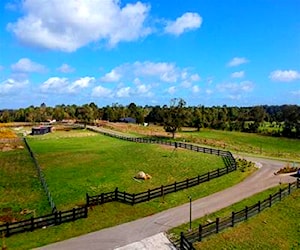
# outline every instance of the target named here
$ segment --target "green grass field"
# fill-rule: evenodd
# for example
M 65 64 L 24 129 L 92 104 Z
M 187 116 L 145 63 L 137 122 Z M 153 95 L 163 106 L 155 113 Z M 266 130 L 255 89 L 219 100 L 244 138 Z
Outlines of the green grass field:
M 300 141 L 296 139 L 291 139 L 275 137 L 266 136 L 255 134 L 250 133 L 234 132 L 215 130 L 208 130 L 204 129 L 199 132 L 180 132 L 179 135 L 184 138 L 188 140 L 196 143 L 203 144 L 220 148 L 227 150 L 233 151 L 237 153 L 247 153 L 270 157 L 281 158 L 298 161 L 300 161 Z
M 84 202 L 86 190 L 91 194 L 114 189 L 116 185 L 121 189 L 125 189 L 134 192 L 143 190 L 180 179 L 207 172 L 208 170 L 223 166 L 222 159 L 218 157 L 179 149 L 174 152 L 172 148 L 157 145 L 139 144 L 115 139 L 86 131 L 71 131 L 67 132 L 57 132 L 43 136 L 32 137 L 28 140 L 44 171 L 50 191 L 59 209 L 65 209 Z M 29 249 L 80 235 L 144 217 L 187 202 L 190 195 L 195 199 L 203 197 L 239 183 L 256 169 L 250 167 L 244 171 L 239 170 L 201 185 L 143 203 L 132 206 L 115 202 L 96 207 L 89 211 L 89 218 L 63 224 L 59 226 L 13 236 L 6 239 L 6 243 L 9 249 Z M 131 178 L 138 170 L 142 170 L 154 176 L 151 180 L 140 183 L 135 181 Z
M 35 215 L 40 216 L 51 212 L 51 210 L 41 185 L 37 177 L 36 170 L 27 150 L 28 149 L 21 148 L 25 145 L 21 142 L 18 142 L 18 148 L 14 144 L 15 149 L 3 152 L 0 151 L 0 223 L 13 220 L 23 220 L 27 218 L 19 213 L 24 209 L 34 211 L 29 216 Z
M 300 205 L 300 190 L 295 190 L 290 196 L 286 197 L 280 202 L 276 203 L 272 207 L 265 210 L 261 213 L 251 218 L 247 221 L 239 224 L 234 227 L 204 239 L 202 242 L 195 243 L 194 246 L 197 249 L 279 249 L 300 249 L 300 233 L 299 229 L 300 221 L 299 215 Z M 275 187 L 255 195 L 226 208 L 214 213 L 198 219 L 192 222 L 192 227 L 197 228 L 200 223 L 205 224 L 209 221 L 213 221 L 218 217 L 223 217 L 230 216 L 231 212 L 241 210 L 248 206 L 255 204 L 260 200 L 263 200 L 272 194 L 278 191 L 280 187 Z M 169 235 L 174 239 L 178 239 L 181 231 L 185 232 L 189 229 L 189 224 L 185 224 L 169 231 Z
M 176 139 L 181 141 L 186 140 L 186 141 L 231 151 L 235 153 L 244 153 L 266 157 L 279 158 L 287 160 L 300 162 L 300 139 L 290 139 L 282 137 L 274 137 L 251 133 L 205 129 L 201 129 L 198 133 L 194 128 L 182 128 L 181 132 L 176 133 Z M 139 134 L 154 137 L 156 136 L 161 137 L 167 137 L 171 138 L 171 135 L 165 132 L 162 126 L 151 125 L 147 127 L 131 124 L 109 123 L 107 126 L 116 130 L 137 135 Z
M 30 137 L 28 141 L 37 159 L 45 174 L 46 180 L 54 200 L 59 209 L 71 208 L 75 205 L 85 203 L 85 193 L 87 192 L 91 195 L 112 191 L 117 187 L 122 191 L 133 193 L 141 192 L 153 188 L 183 180 L 205 173 L 210 170 L 225 167 L 222 158 L 214 155 L 198 153 L 192 151 L 172 148 L 158 145 L 133 143 L 101 135 L 96 133 L 80 131 L 71 131 L 67 132 L 58 132 L 40 137 Z M 140 170 L 151 175 L 152 179 L 145 181 L 137 181 L 133 178 Z

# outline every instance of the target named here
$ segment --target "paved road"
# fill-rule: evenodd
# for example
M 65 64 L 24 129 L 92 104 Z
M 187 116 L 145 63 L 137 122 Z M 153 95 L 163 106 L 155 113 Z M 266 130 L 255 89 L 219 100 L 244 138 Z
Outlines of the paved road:
M 131 243 L 140 241 L 146 238 L 166 231 L 171 228 L 178 226 L 189 221 L 189 203 L 161 212 L 157 214 L 140 219 L 113 227 L 105 229 L 78 237 L 56 243 L 40 248 L 44 250 L 55 250 L 62 249 L 66 250 L 70 249 L 74 250 L 79 249 L 88 249 L 92 250 L 105 249 L 105 250 L 114 249 Z M 252 157 L 248 159 L 250 160 L 261 163 L 261 168 L 252 175 L 242 182 L 234 186 L 219 192 L 192 202 L 192 219 L 198 218 L 226 207 L 243 199 L 274 186 L 283 183 L 295 181 L 295 178 L 288 175 L 274 175 L 274 172 L 284 166 L 286 163 L 277 161 Z

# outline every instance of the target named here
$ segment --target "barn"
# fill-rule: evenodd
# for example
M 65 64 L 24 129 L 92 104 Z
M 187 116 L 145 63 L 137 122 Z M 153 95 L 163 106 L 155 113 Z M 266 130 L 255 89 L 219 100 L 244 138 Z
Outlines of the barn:
M 42 135 L 48 133 L 50 133 L 52 131 L 52 127 L 50 126 L 41 126 L 37 127 L 33 127 L 32 130 L 32 135 Z

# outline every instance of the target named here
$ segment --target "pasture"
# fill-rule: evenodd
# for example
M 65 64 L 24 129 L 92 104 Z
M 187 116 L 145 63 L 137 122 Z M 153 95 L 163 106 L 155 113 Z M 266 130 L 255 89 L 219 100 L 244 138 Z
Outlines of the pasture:
M 176 133 L 176 138 L 179 140 L 185 140 L 189 142 L 211 147 L 214 147 L 230 151 L 234 153 L 241 154 L 245 153 L 248 154 L 253 154 L 265 157 L 279 158 L 291 161 L 296 161 L 300 162 L 300 140 L 281 137 L 275 137 L 251 133 L 206 129 L 202 129 L 198 132 L 193 128 L 182 128 L 182 131 Z M 172 137 L 167 133 L 165 132 L 162 126 L 151 125 L 147 127 L 139 126 L 141 125 L 118 123 L 108 123 L 104 125 L 109 128 L 128 133 L 157 137 Z
M 27 150 L 24 145 L 23 141 L 17 140 L 9 141 L 6 137 L 5 142 L 0 142 L 0 223 L 8 222 L 9 221 L 22 220 L 33 215 L 40 216 L 51 211 L 49 208 L 45 195 L 37 176 L 36 170 Z M 3 136 L 1 140 L 5 140 Z M 9 131 L 4 134 L 9 134 Z M 10 138 L 15 138 L 11 136 Z
M 91 195 L 113 190 L 117 185 L 121 191 L 136 192 L 168 183 L 194 176 L 223 166 L 223 160 L 216 156 L 179 149 L 175 150 L 167 146 L 134 143 L 120 140 L 83 130 L 73 130 L 56 132 L 46 135 L 33 137 L 29 136 L 27 139 L 39 163 L 43 170 L 50 190 L 58 209 L 65 209 L 85 203 L 85 193 L 87 192 Z M 236 184 L 241 181 L 254 171 L 254 167 L 244 170 L 234 172 L 204 184 L 143 203 L 133 206 L 114 202 L 95 207 L 89 214 L 88 218 L 69 223 L 63 224 L 57 227 L 51 227 L 46 230 L 38 230 L 34 232 L 15 235 L 6 239 L 6 243 L 9 249 L 29 249 L 108 227 L 134 220 L 187 202 L 190 195 L 195 199 L 209 195 Z M 132 178 L 140 169 L 153 176 L 151 180 L 137 182 Z
M 87 131 L 79 131 L 74 130 L 66 132 L 60 131 L 38 137 L 29 137 L 28 142 L 38 161 L 44 172 L 46 180 L 51 191 L 54 201 L 59 209 L 65 209 L 85 203 L 85 193 L 87 192 L 91 195 L 112 191 L 117 187 L 122 191 L 133 193 L 141 192 L 153 188 L 168 184 L 205 173 L 210 170 L 225 167 L 222 158 L 214 155 L 198 153 L 190 151 L 163 146 L 128 142 Z M 144 181 L 136 180 L 133 178 L 140 170 L 151 175 L 151 179 Z

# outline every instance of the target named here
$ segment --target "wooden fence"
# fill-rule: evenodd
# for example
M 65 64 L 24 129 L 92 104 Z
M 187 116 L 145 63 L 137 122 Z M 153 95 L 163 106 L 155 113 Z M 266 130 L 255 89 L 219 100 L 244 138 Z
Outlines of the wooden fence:
M 57 211 L 51 214 L 46 215 L 39 217 L 35 217 L 37 218 L 31 217 L 30 219 L 12 223 L 7 223 L 0 226 L 0 235 L 4 234 L 6 238 L 14 234 L 30 231 L 33 231 L 37 229 L 44 228 L 50 226 L 59 225 L 68 222 L 77 220 L 83 218 L 87 218 L 88 214 L 88 210 L 87 206 L 79 208 L 74 208 L 70 210 L 66 211 Z
M 162 197 L 167 194 L 175 192 L 192 187 L 211 180 L 212 179 L 222 176 L 236 170 L 237 166 L 234 158 L 230 152 L 217 149 L 201 147 L 201 146 L 179 142 L 159 140 L 156 140 L 148 138 L 143 138 L 127 137 L 119 134 L 107 132 L 100 129 L 92 126 L 88 126 L 87 129 L 100 133 L 104 135 L 124 140 L 129 141 L 140 143 L 160 144 L 165 145 L 172 146 L 175 148 L 182 148 L 193 151 L 203 153 L 213 154 L 222 157 L 225 167 L 217 169 L 213 171 L 191 178 L 171 184 L 167 185 L 163 185 L 159 187 L 135 194 L 131 194 L 124 191 L 120 192 L 117 187 L 114 191 L 93 196 L 86 194 L 86 198 L 87 206 L 100 205 L 108 202 L 117 201 L 133 205 L 153 199 L 158 197 Z
M 237 212 L 232 212 L 230 216 L 223 218 L 216 218 L 216 220 L 207 224 L 203 225 L 200 224 L 198 228 L 186 233 L 181 232 L 180 243 L 180 249 L 194 249 L 188 247 L 195 242 L 200 241 L 204 238 L 214 234 L 218 233 L 223 230 L 230 227 L 234 227 L 238 223 L 244 221 L 253 216 L 259 213 L 265 209 L 271 207 L 275 203 L 279 201 L 284 197 L 289 195 L 292 191 L 300 187 L 300 179 L 299 177 L 295 183 L 289 183 L 288 187 L 281 189 L 277 192 L 264 200 L 257 203 L 251 206 L 246 206 L 244 209 Z M 188 240 L 189 246 L 187 243 Z
M 86 193 L 86 202 L 87 206 L 101 205 L 108 202 L 117 201 L 124 203 L 133 205 L 144 202 L 149 201 L 152 199 L 159 197 L 185 189 L 192 187 L 219 177 L 229 173 L 236 170 L 236 166 L 235 165 L 231 166 L 228 166 L 214 170 L 215 171 L 208 172 L 202 175 L 199 175 L 193 178 L 189 178 L 185 180 L 167 185 L 163 185 L 159 187 L 142 192 L 134 194 L 127 193 L 126 191 L 121 192 L 116 187 L 115 191 L 104 193 L 98 194 L 100 195 L 90 196 Z
M 26 139 L 27 138 L 24 138 L 24 142 L 28 150 L 33 161 L 35 166 L 38 173 L 38 176 L 40 180 L 45 192 L 47 196 L 48 201 L 52 209 L 52 212 L 55 213 L 57 209 L 56 210 L 56 206 L 54 202 L 51 194 L 48 188 L 48 186 L 44 177 L 44 175 L 30 147 Z
M 110 132 L 107 132 L 95 127 L 91 126 L 87 126 L 87 129 L 100 133 L 104 135 L 124 140 L 129 141 L 141 143 L 160 144 L 170 146 L 172 146 L 176 148 L 182 148 L 195 151 L 198 152 L 212 154 L 219 156 L 232 157 L 233 159 L 231 152 L 217 149 L 203 147 L 196 145 L 180 142 L 171 141 L 165 140 L 158 140 L 149 138 L 129 137 L 122 135 Z

